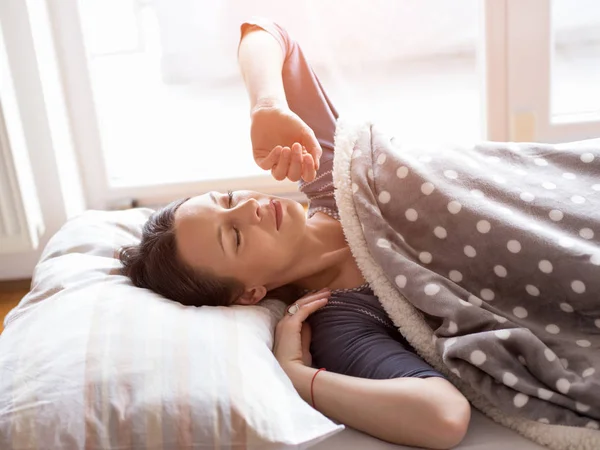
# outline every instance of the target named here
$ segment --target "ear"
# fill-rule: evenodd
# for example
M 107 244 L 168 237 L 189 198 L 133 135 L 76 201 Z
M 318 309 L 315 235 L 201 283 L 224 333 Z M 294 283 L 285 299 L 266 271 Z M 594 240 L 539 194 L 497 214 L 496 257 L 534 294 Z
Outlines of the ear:
M 264 286 L 257 286 L 250 288 L 246 288 L 244 292 L 235 303 L 241 305 L 253 305 L 257 303 L 265 297 L 267 290 Z

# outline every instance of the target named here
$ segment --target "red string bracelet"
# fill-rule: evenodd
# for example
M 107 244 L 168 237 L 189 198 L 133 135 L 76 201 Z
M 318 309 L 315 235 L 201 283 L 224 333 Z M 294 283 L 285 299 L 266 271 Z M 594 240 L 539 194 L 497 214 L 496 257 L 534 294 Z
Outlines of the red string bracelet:
M 323 371 L 327 371 L 326 370 L 325 368 L 319 368 L 315 373 L 312 378 L 310 391 L 311 393 L 311 399 L 313 408 L 317 409 L 316 408 L 314 400 L 314 395 L 313 391 L 314 381 L 319 372 Z

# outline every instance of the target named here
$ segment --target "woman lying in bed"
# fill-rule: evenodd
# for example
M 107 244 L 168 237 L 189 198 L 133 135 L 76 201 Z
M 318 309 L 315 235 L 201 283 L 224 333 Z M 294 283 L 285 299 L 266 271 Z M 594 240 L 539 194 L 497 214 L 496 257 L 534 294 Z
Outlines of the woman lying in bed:
M 244 23 L 239 51 L 239 61 L 251 102 L 252 119 L 251 134 L 255 161 L 278 180 L 300 181 L 300 190 L 311 200 L 307 216 L 301 204 L 291 200 L 247 191 L 223 193 L 214 192 L 174 202 L 154 214 L 145 226 L 141 245 L 123 250 L 121 256 L 127 274 L 137 286 L 148 288 L 186 305 L 253 305 L 278 288 L 286 287 L 299 300 L 291 306 L 276 330 L 275 355 L 301 396 L 329 417 L 389 442 L 433 448 L 447 448 L 459 444 L 466 432 L 470 417 L 470 404 L 453 385 L 419 358 L 388 317 L 359 270 L 344 237 L 333 193 L 332 171 L 335 127 L 338 115 L 298 46 L 283 29 L 270 22 Z M 317 372 L 314 367 L 328 369 L 313 379 Z

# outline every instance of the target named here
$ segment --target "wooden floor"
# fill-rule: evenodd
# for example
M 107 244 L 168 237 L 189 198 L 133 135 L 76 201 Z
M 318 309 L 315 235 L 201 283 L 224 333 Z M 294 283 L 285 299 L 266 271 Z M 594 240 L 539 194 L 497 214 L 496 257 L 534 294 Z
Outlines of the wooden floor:
M 30 280 L 19 280 L 15 281 L 0 281 L 0 334 L 3 330 L 3 321 L 5 316 L 12 308 L 18 304 L 22 297 L 28 293 L 30 285 Z

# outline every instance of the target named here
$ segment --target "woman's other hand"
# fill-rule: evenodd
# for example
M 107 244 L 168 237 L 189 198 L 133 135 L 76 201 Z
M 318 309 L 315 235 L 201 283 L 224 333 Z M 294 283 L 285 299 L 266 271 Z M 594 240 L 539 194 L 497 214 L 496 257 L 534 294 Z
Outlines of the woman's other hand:
M 286 372 L 291 366 L 299 364 L 311 367 L 312 361 L 310 353 L 310 343 L 311 337 L 309 325 L 305 321 L 308 316 L 325 305 L 329 299 L 330 293 L 329 289 L 325 289 L 315 293 L 304 296 L 288 307 L 284 316 L 279 322 L 275 331 L 274 354 L 279 363 Z M 297 311 L 291 315 L 287 311 L 293 311 Z
M 264 170 L 270 170 L 274 178 L 279 181 L 286 179 L 296 182 L 301 178 L 307 182 L 314 180 L 318 169 L 322 150 L 311 128 L 297 115 L 287 107 L 276 105 L 256 106 L 251 115 L 251 138 L 255 162 Z

